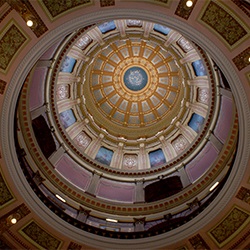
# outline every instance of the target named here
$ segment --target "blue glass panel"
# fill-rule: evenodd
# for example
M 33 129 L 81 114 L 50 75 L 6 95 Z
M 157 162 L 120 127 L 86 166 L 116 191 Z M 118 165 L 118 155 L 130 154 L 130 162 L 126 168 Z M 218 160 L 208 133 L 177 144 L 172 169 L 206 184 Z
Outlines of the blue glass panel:
M 194 69 L 196 77 L 197 76 L 202 76 L 207 75 L 207 73 L 204 65 L 202 61 L 203 60 L 198 60 L 192 63 L 193 70 Z
M 111 22 L 106 22 L 98 26 L 98 27 L 103 34 L 109 31 L 116 29 L 115 22 L 113 21 L 109 21 Z
M 149 155 L 150 163 L 151 167 L 156 167 L 161 165 L 167 162 L 166 161 L 166 160 L 162 150 L 160 149 L 153 151 L 149 153 Z
M 170 31 L 171 29 L 165 26 L 159 24 L 155 24 L 154 26 L 154 30 L 159 32 L 165 35 L 167 35 Z
M 192 128 L 195 132 L 199 133 L 203 124 L 205 119 L 201 116 L 195 113 L 194 113 L 191 118 L 188 124 L 188 126 Z
M 113 154 L 113 151 L 108 149 L 104 147 L 101 147 L 98 152 L 95 158 L 95 160 L 99 161 L 101 163 L 109 166 L 110 165 Z
M 61 66 L 60 72 L 61 70 L 61 72 L 65 72 L 69 73 L 73 72 L 73 69 L 76 63 L 76 59 L 66 56 Z
M 76 119 L 72 110 L 70 109 L 68 110 L 67 110 L 59 114 L 60 119 L 65 129 L 66 128 L 67 128 L 76 122 Z

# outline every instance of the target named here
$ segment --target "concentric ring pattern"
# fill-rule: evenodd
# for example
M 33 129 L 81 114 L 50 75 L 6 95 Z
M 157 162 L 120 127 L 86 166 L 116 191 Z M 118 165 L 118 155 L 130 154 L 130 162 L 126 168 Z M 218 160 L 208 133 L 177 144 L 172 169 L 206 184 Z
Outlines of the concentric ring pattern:
M 96 229 L 102 229 L 107 217 L 119 217 L 119 231 L 126 233 L 135 231 L 134 223 L 143 219 L 145 223 L 144 231 L 153 229 L 156 224 L 165 225 L 168 212 L 172 214 L 174 223 L 182 216 L 195 216 L 187 205 L 195 200 L 199 201 L 203 210 L 217 192 L 212 192 L 208 189 L 215 181 L 222 182 L 227 174 L 227 166 L 234 156 L 237 139 L 238 119 L 232 96 L 225 90 L 220 70 L 215 71 L 215 63 L 205 51 L 178 32 L 160 24 L 141 20 L 120 19 L 94 25 L 78 30 L 66 37 L 54 50 L 50 68 L 41 72 L 39 67 L 30 72 L 21 92 L 18 113 L 20 147 L 27 151 L 25 162 L 29 172 L 42 174 L 47 180 L 37 188 L 51 200 L 59 203 L 55 195 L 59 193 L 68 200 L 66 205 L 60 201 L 60 204 L 78 227 L 83 228 L 87 225 Z M 38 108 L 31 94 L 42 95 L 45 104 Z M 36 79 L 42 75 L 40 90 L 36 86 Z

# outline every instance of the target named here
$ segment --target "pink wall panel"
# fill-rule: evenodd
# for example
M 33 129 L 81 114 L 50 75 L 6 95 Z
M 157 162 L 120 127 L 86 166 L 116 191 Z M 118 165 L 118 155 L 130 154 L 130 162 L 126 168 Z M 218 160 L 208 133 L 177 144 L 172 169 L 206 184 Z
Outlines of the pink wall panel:
M 205 173 L 214 162 L 216 159 L 218 155 L 218 153 L 217 151 L 211 142 L 208 142 L 202 150 L 190 163 L 186 165 L 185 169 L 192 183 L 194 182 Z
M 78 187 L 83 190 L 86 190 L 91 180 L 92 174 L 89 172 L 88 172 L 79 166 L 78 165 L 78 164 L 66 156 L 63 156 L 57 163 L 55 166 L 57 171 L 66 179 L 74 185 Z
M 31 111 L 43 105 L 44 103 L 44 85 L 46 77 L 47 72 L 47 68 L 39 67 L 35 69 L 35 70 L 30 89 L 30 109 Z
M 97 193 L 96 195 L 102 198 L 108 199 L 111 200 L 127 202 L 132 202 L 134 201 L 135 191 L 135 186 L 133 185 L 126 184 L 115 182 L 110 180 L 106 180 L 102 179 L 99 184 L 97 189 Z
M 227 97 L 222 96 L 221 101 L 221 106 L 217 124 L 214 130 L 214 134 L 221 142 L 225 142 L 227 138 L 230 131 L 231 125 L 232 125 L 233 107 L 232 99 L 230 99 Z

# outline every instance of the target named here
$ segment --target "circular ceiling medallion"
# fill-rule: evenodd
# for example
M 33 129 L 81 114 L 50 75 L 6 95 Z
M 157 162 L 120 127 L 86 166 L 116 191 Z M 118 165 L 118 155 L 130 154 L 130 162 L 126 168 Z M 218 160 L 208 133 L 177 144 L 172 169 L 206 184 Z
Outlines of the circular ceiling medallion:
M 148 78 L 147 74 L 143 68 L 135 66 L 133 66 L 131 67 L 125 71 L 123 78 L 124 83 L 127 88 L 132 91 L 137 91 L 135 92 L 142 90 L 146 86 L 148 82 Z

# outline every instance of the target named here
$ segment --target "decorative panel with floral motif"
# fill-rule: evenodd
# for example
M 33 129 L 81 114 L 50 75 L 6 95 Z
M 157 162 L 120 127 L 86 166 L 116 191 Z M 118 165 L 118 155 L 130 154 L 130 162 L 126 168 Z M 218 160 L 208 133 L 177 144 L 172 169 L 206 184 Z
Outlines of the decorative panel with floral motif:
M 130 170 L 136 170 L 138 167 L 138 156 L 135 154 L 125 154 L 123 158 L 123 169 Z
M 207 104 L 209 103 L 209 98 L 210 94 L 209 93 L 209 89 L 207 88 L 198 88 L 198 96 L 197 101 L 202 103 Z
M 241 188 L 237 194 L 236 197 L 237 198 L 249 204 L 250 204 L 250 190 L 244 187 L 241 187 Z
M 23 228 L 22 227 L 21 233 L 23 233 L 29 237 L 35 244 L 35 245 L 39 245 L 39 247 L 41 247 L 45 249 L 55 250 L 59 249 L 60 246 L 62 242 L 51 235 L 43 229 L 37 224 L 33 221 L 30 222 L 30 223 Z
M 188 147 L 189 143 L 186 138 L 182 135 L 179 135 L 172 143 L 173 146 L 176 152 L 179 153 L 183 151 Z
M 81 245 L 78 244 L 73 242 L 70 242 L 69 246 L 68 246 L 67 250 L 81 250 Z
M 91 142 L 93 140 L 84 132 L 82 132 L 76 136 L 74 140 L 75 143 L 83 150 L 85 150 Z
M 230 14 L 223 8 L 215 2 L 211 1 L 208 5 L 203 14 L 201 18 L 201 20 L 209 26 L 215 31 L 231 46 L 233 45 L 247 35 L 247 32 L 243 26 Z
M 16 24 L 12 22 L 9 27 L 8 27 L 6 32 L 2 31 L 1 32 L 0 39 L 0 71 L 6 72 L 8 67 L 9 66 L 11 61 L 14 57 L 20 50 L 21 48 L 27 40 L 27 38 L 21 31 Z
M 224 219 L 216 226 L 211 230 L 210 229 L 209 234 L 211 237 L 219 247 L 223 246 L 231 240 L 235 236 L 249 223 L 250 219 L 249 213 L 246 212 L 237 207 L 234 207 Z
M 114 6 L 115 4 L 115 0 L 100 0 L 100 6 L 103 7 Z
M 250 60 L 249 62 L 250 54 L 250 47 L 248 47 L 248 48 L 241 52 L 240 54 L 233 58 L 233 61 L 235 65 L 238 69 L 238 70 L 242 70 L 243 69 L 249 65 L 250 65 Z
M 193 247 L 193 249 L 199 249 L 210 250 L 210 248 L 201 236 L 201 235 L 198 234 L 189 239 L 190 242 Z
M 198 0 L 193 0 L 193 5 L 191 7 L 187 7 L 186 2 L 188 1 L 184 0 L 180 0 L 177 8 L 175 12 L 175 15 L 177 15 L 187 20 L 191 14 L 197 1 Z
M 41 2 L 43 6 L 47 9 L 51 17 L 51 19 L 53 19 L 61 14 L 70 10 L 76 7 L 83 6 L 92 2 L 92 0 L 73 0 L 69 1 L 53 0 L 54 1 L 46 0 L 42 0 Z
M 0 207 L 9 202 L 14 198 L 8 188 L 5 182 L 1 173 L 0 174 L 0 195 L 1 193 L 0 198 Z

